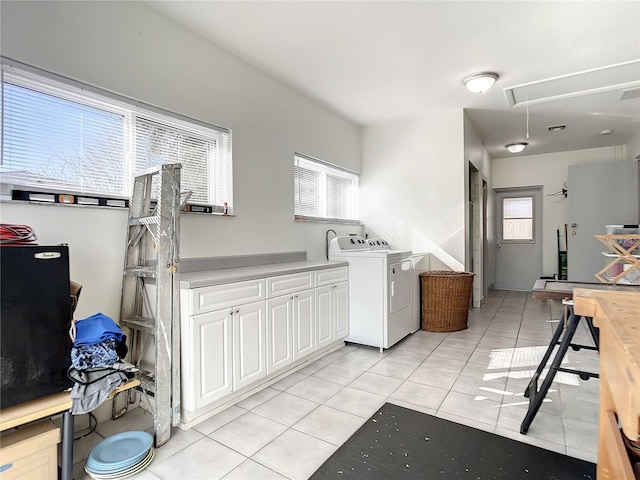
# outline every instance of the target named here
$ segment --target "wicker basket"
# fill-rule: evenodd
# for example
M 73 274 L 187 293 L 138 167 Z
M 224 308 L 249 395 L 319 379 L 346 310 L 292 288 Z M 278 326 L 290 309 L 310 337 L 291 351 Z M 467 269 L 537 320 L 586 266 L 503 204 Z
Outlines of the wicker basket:
M 422 330 L 437 332 L 450 332 L 462 330 L 468 328 L 467 322 L 473 286 L 474 273 L 449 271 L 428 271 L 420 274 L 422 291 Z

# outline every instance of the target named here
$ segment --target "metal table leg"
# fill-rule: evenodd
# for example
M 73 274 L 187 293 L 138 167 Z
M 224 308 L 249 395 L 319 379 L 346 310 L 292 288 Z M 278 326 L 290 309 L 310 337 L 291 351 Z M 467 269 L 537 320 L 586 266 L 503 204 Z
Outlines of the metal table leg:
M 61 468 L 61 480 L 73 480 L 73 449 L 74 427 L 74 421 L 73 416 L 70 411 L 66 411 L 63 413 L 62 434 L 62 445 Z

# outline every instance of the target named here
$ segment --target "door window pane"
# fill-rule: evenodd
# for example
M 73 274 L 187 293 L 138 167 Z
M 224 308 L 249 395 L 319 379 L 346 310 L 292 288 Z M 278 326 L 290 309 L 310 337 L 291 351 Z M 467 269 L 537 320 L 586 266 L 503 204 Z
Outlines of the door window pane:
M 502 222 L 502 241 L 523 242 L 532 242 L 534 238 L 533 225 L 533 196 L 521 197 L 504 198 L 502 206 L 503 217 Z
M 532 197 L 520 197 L 516 198 L 503 198 L 503 218 L 507 219 L 510 218 L 532 218 L 533 208 L 533 201 Z
M 533 224 L 532 219 L 503 219 L 503 240 L 533 240 Z

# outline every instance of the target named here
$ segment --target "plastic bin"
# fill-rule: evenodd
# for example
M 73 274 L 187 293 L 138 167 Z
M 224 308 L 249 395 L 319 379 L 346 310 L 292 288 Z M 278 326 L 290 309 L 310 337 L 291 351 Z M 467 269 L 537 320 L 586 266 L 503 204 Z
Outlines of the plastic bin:
M 631 224 L 629 225 L 605 225 L 606 233 L 607 235 L 632 234 L 640 234 L 640 225 Z
M 422 305 L 422 330 L 436 332 L 450 332 L 468 329 L 468 316 L 473 288 L 473 278 L 476 273 L 448 271 L 440 270 L 421 273 Z

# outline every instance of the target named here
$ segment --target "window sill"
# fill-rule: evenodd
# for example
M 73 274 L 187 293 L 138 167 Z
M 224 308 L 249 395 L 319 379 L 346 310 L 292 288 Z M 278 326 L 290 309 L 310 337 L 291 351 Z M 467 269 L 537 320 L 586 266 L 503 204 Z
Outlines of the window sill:
M 294 215 L 294 220 L 297 222 L 310 222 L 314 223 L 335 224 L 358 225 L 360 226 L 363 225 L 361 221 L 357 220 L 351 220 L 334 218 L 314 217 L 298 215 Z
M 85 208 L 105 210 L 120 210 L 129 211 L 128 203 L 129 199 L 111 199 L 115 201 L 124 202 L 120 205 L 114 204 L 96 204 L 70 203 L 54 201 L 38 200 L 31 200 L 13 199 L 9 196 L 0 195 L 0 204 L 25 205 L 36 205 L 43 206 L 64 207 Z M 231 217 L 235 217 L 235 214 L 225 214 L 221 212 L 211 211 L 193 211 L 181 210 L 181 215 L 201 215 L 210 216 Z M 217 207 L 211 207 L 215 209 Z

